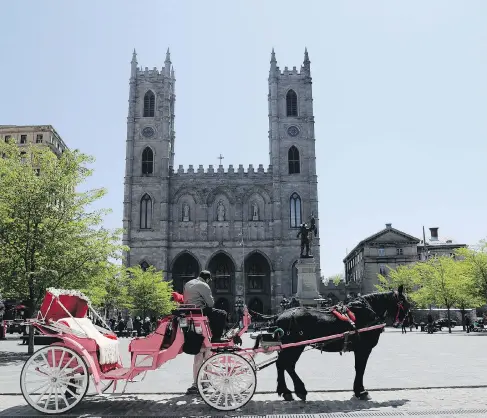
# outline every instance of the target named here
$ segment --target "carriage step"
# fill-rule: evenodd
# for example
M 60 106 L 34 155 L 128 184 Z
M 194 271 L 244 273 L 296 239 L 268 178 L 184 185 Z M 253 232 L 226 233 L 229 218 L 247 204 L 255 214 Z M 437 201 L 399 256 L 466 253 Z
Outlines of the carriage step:
M 109 371 L 105 375 L 105 377 L 117 377 L 119 378 L 128 374 L 132 370 L 129 368 L 120 368 Z

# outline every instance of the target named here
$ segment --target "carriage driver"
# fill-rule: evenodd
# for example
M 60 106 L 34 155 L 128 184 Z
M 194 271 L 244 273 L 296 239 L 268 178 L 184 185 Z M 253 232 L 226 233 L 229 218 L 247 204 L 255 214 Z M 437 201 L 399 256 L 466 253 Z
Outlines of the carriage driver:
M 223 310 L 213 308 L 214 301 L 209 283 L 211 283 L 211 275 L 209 271 L 203 270 L 198 277 L 186 283 L 184 287 L 184 303 L 195 305 L 203 310 L 203 314 L 208 318 L 212 334 L 212 342 L 222 342 L 222 336 L 226 323 L 227 313 Z M 196 380 L 197 374 L 201 365 L 205 359 L 205 353 L 203 352 L 195 356 L 193 368 L 193 384 L 188 390 L 186 394 L 197 393 Z

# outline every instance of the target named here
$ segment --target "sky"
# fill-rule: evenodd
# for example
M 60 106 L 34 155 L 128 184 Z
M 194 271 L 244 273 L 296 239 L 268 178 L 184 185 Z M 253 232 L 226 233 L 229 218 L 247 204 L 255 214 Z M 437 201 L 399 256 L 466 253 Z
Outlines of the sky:
M 487 1 L 454 1 L 299 1 L 143 1 L 16 1 L 0 0 L 2 31 L 0 38 L 0 124 L 52 124 L 70 148 L 95 156 L 94 174 L 84 187 L 106 187 L 109 192 L 99 205 L 113 210 L 104 223 L 109 228 L 121 228 L 129 81 L 132 50 L 136 48 L 139 67 L 162 68 L 168 46 L 177 77 L 175 166 L 217 165 L 220 152 L 225 166 L 269 164 L 267 82 L 271 50 L 274 46 L 279 67 L 300 67 L 306 46 L 309 52 L 313 82 L 322 274 L 326 277 L 343 272 L 343 258 L 360 240 L 385 228 L 385 223 L 421 239 L 422 227 L 439 227 L 439 235 L 472 245 L 487 237 Z

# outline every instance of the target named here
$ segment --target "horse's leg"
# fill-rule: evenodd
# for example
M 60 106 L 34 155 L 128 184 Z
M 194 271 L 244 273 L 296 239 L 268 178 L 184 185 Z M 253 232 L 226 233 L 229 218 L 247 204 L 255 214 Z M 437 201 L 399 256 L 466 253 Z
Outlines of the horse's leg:
M 358 349 L 354 352 L 355 356 L 355 364 L 356 376 L 354 382 L 353 389 L 355 396 L 361 400 L 367 400 L 371 399 L 364 387 L 363 382 L 363 378 L 367 363 L 369 357 L 371 352 L 371 348 L 365 347 L 358 347 Z
M 306 400 L 307 393 L 308 393 L 303 382 L 297 374 L 295 370 L 296 364 L 304 350 L 304 345 L 299 347 L 286 349 L 289 353 L 289 362 L 286 363 L 286 370 L 293 381 L 295 394 L 302 400 Z
M 278 396 L 283 396 L 284 400 L 289 401 L 293 400 L 292 392 L 288 389 L 286 385 L 284 372 L 287 366 L 288 361 L 288 355 L 285 354 L 287 350 L 284 350 L 278 353 L 278 358 L 276 362 L 277 374 L 277 392 Z

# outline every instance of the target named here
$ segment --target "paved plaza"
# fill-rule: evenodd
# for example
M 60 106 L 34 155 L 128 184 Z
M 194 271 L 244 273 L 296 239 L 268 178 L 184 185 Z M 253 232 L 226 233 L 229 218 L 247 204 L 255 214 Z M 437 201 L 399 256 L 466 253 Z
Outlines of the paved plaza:
M 307 403 L 299 402 L 284 403 L 275 395 L 276 379 L 275 367 L 271 366 L 258 373 L 257 395 L 246 407 L 230 415 L 319 414 L 331 414 L 337 418 L 339 413 L 355 411 L 353 416 L 414 416 L 409 414 L 447 414 L 451 416 L 487 416 L 487 360 L 485 354 L 487 334 L 466 334 L 457 329 L 450 335 L 444 332 L 430 335 L 416 331 L 403 335 L 400 331 L 388 328 L 371 355 L 364 379 L 365 386 L 371 391 L 372 402 L 361 402 L 351 399 L 351 388 L 354 376 L 353 354 L 347 353 L 343 355 L 317 352 L 313 350 L 304 353 L 296 369 L 310 392 Z M 127 394 L 107 397 L 88 397 L 72 413 L 86 416 L 114 415 L 217 416 L 225 415 L 208 407 L 196 396 L 185 396 L 184 392 L 191 382 L 192 356 L 181 355 L 157 371 L 149 372 L 143 382 L 129 384 Z M 0 416 L 35 414 L 27 405 L 20 394 L 19 378 L 22 365 L 25 358 L 26 346 L 18 346 L 18 340 L 0 341 Z M 122 352 L 127 356 L 123 360 L 128 362 L 127 348 L 128 340 L 122 339 Z M 247 337 L 243 344 L 249 346 L 254 342 Z M 382 415 L 371 415 L 373 411 Z

